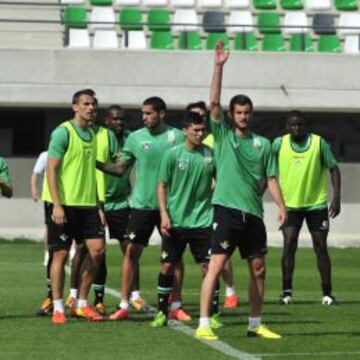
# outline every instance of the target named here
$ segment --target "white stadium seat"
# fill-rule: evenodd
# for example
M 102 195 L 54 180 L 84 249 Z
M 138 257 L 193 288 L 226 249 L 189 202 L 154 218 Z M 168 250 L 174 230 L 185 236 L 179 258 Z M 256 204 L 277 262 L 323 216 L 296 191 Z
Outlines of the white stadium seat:
M 173 25 L 172 28 L 175 31 L 181 32 L 186 31 L 197 31 L 198 29 L 198 20 L 196 12 L 194 9 L 177 9 L 174 14 L 173 21 L 174 24 L 193 24 L 191 25 Z
M 71 48 L 89 48 L 90 46 L 90 38 L 89 33 L 87 29 L 69 29 L 69 40 L 68 47 Z
M 94 6 L 91 11 L 90 18 L 91 26 L 93 29 L 110 28 L 115 28 L 115 13 L 112 7 L 106 7 Z
M 227 30 L 231 33 L 237 33 L 252 32 L 254 31 L 252 13 L 249 11 L 241 11 L 235 10 L 230 12 L 230 14 L 228 22 L 229 25 L 237 25 L 235 26 L 229 26 Z
M 94 32 L 93 45 L 94 48 L 105 49 L 118 48 L 118 41 L 117 34 L 115 30 L 98 30 Z
M 305 33 L 309 32 L 308 26 L 308 22 L 307 17 L 305 12 L 286 11 L 283 24 L 284 26 L 284 33 L 287 34 L 294 34 Z
M 144 31 L 130 31 L 126 32 L 123 32 L 122 37 L 121 46 L 123 49 L 127 49 L 138 50 L 145 49 L 147 48 L 146 41 L 146 36 Z

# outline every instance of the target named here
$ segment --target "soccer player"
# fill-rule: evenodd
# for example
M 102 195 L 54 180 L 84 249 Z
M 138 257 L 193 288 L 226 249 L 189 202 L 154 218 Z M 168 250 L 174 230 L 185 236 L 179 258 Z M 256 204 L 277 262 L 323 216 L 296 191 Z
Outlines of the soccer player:
M 200 317 L 199 326 L 196 332 L 196 337 L 201 339 L 210 340 L 218 339 L 211 328 L 209 318 L 212 298 L 218 278 L 227 260 L 238 246 L 242 258 L 247 259 L 250 276 L 249 283 L 249 323 L 247 331 L 247 336 L 259 336 L 265 338 L 276 339 L 282 337 L 271 331 L 261 323 L 261 315 L 265 284 L 265 255 L 267 251 L 266 232 L 262 218 L 263 214 L 262 200 L 260 191 L 262 179 L 266 178 L 269 191 L 279 208 L 279 215 L 280 225 L 286 221 L 286 210 L 276 178 L 276 168 L 269 141 L 265 138 L 251 133 L 249 129 L 249 124 L 253 111 L 252 101 L 245 95 L 235 95 L 230 102 L 228 116 L 233 123 L 231 127 L 225 122 L 220 103 L 221 86 L 223 67 L 229 57 L 229 53 L 225 51 L 223 42 L 218 42 L 215 49 L 214 70 L 210 93 L 210 112 L 212 132 L 214 136 L 216 145 L 215 155 L 217 172 L 215 188 L 212 202 L 215 206 L 212 245 L 212 253 L 207 273 L 202 284 L 200 304 Z
M 95 176 L 96 146 L 95 135 L 89 125 L 94 122 L 97 108 L 97 103 L 94 91 L 90 89 L 77 91 L 73 96 L 72 107 L 74 114 L 74 118 L 61 124 L 52 132 L 48 152 L 48 158 L 46 176 L 44 187 L 43 198 L 48 204 L 47 209 L 48 233 L 49 247 L 53 252 L 53 259 L 50 273 L 52 289 L 54 310 L 52 320 L 53 324 L 64 324 L 66 320 L 63 301 L 64 273 L 64 268 L 73 237 L 79 242 L 84 242 L 90 255 L 89 265 L 83 269 L 76 311 L 77 316 L 93 321 L 100 321 L 104 319 L 87 304 L 87 298 L 90 287 L 104 253 L 104 229 L 97 202 L 96 180 Z
M 11 198 L 13 195 L 13 190 L 11 178 L 9 173 L 9 169 L 7 164 L 4 159 L 0 157 L 0 187 L 1 195 L 7 198 Z
M 158 281 L 158 307 L 159 311 L 151 324 L 152 327 L 161 327 L 167 325 L 168 315 L 168 298 L 172 288 L 175 264 L 180 263 L 187 244 L 189 244 L 194 259 L 200 266 L 203 276 L 206 273 L 210 254 L 211 229 L 213 214 L 211 202 L 212 187 L 215 171 L 213 153 L 210 148 L 202 144 L 205 134 L 205 122 L 202 116 L 193 112 L 186 112 L 183 127 L 185 135 L 185 142 L 168 151 L 165 155 L 161 164 L 158 187 L 158 196 L 161 219 L 162 244 L 161 251 L 161 266 Z M 213 303 L 212 327 L 217 328 L 222 326 L 218 318 L 218 291 Z
M 222 272 L 222 277 L 224 281 L 225 285 L 225 291 L 226 295 L 225 297 L 224 308 L 235 308 L 239 305 L 239 301 L 238 296 L 235 289 L 234 283 L 233 268 L 231 258 L 226 263 Z M 204 101 L 199 101 L 194 103 L 190 103 L 185 110 L 198 113 L 199 115 L 203 117 L 204 121 L 207 121 L 207 112 L 206 105 Z M 213 134 L 210 132 L 205 138 L 203 142 L 206 145 L 214 149 L 215 143 Z
M 136 163 L 136 178 L 131 201 L 131 209 L 128 227 L 128 242 L 122 266 L 122 282 L 121 301 L 118 310 L 110 316 L 110 320 L 123 320 L 129 317 L 129 301 L 130 291 L 134 281 L 136 271 L 144 247 L 148 245 L 149 239 L 155 227 L 160 228 L 160 217 L 156 192 L 158 173 L 161 161 L 166 151 L 185 140 L 181 131 L 170 127 L 165 124 L 166 104 L 160 97 L 152 97 L 145 100 L 142 107 L 142 117 L 145 127 L 130 134 L 125 143 L 121 160 L 116 164 L 104 164 L 98 161 L 98 168 L 108 173 L 120 176 L 132 165 Z
M 317 260 L 317 266 L 320 274 L 323 297 L 321 302 L 325 305 L 334 305 L 336 301 L 332 294 L 331 271 L 331 263 L 327 247 L 327 237 L 329 230 L 329 217 L 334 218 L 340 213 L 341 175 L 335 159 L 326 141 L 318 135 L 306 132 L 305 118 L 300 111 L 291 111 L 287 117 L 287 134 L 276 139 L 273 144 L 273 150 L 278 160 L 279 176 L 279 181 L 288 213 L 288 220 L 282 230 L 284 242 L 282 258 L 282 293 L 280 297 L 280 304 L 290 304 L 292 300 L 292 295 L 293 286 L 292 282 L 295 263 L 295 254 L 297 249 L 299 233 L 305 218 L 311 236 Z M 328 172 L 330 172 L 331 181 L 333 189 L 333 198 L 328 210 L 327 204 Z

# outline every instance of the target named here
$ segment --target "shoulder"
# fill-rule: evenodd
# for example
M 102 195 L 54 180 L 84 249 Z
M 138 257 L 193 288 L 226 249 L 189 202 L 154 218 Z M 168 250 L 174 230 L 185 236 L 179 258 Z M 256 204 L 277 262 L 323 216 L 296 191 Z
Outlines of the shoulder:
M 139 129 L 135 131 L 128 134 L 127 139 L 128 140 L 130 140 L 140 138 L 144 136 L 146 129 L 144 128 L 140 128 L 142 129 Z
M 0 167 L 1 169 L 7 166 L 6 162 L 5 161 L 1 156 L 0 159 Z

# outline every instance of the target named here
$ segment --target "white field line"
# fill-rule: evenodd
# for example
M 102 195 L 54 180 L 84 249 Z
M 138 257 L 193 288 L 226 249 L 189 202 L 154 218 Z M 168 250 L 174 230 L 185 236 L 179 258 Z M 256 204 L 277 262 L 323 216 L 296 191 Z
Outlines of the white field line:
M 349 352 L 345 351 L 343 352 L 339 351 L 336 351 L 332 352 L 314 352 L 294 353 L 265 353 L 253 354 L 263 357 L 269 357 L 267 358 L 274 357 L 293 357 L 297 356 L 301 357 L 306 356 L 310 357 L 327 356 L 334 356 L 345 355 L 343 356 L 350 355 L 360 355 L 360 351 L 351 351 Z

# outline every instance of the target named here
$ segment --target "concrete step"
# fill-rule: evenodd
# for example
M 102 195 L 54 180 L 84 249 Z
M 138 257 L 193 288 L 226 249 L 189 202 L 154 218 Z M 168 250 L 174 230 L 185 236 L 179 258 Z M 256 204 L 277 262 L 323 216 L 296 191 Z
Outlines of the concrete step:
M 49 31 L 45 32 L 41 31 L 33 31 L 26 30 L 22 31 L 0 31 L 0 47 L 2 48 L 6 47 L 7 48 L 63 48 L 63 33 L 60 31 Z

